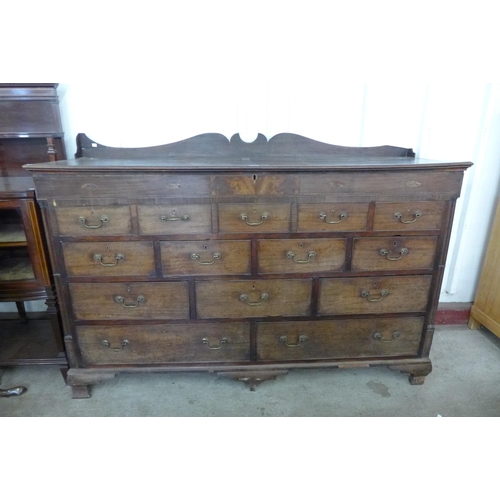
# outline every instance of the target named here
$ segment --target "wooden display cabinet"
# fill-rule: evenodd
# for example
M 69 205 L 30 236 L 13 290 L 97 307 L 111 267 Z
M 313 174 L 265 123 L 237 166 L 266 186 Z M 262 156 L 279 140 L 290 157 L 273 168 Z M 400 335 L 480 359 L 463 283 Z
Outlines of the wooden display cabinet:
M 58 105 L 57 84 L 0 84 L 0 302 L 15 302 L 22 322 L 1 316 L 0 355 L 0 366 L 23 364 L 51 364 L 66 365 L 60 322 L 41 217 L 35 194 L 32 175 L 22 168 L 23 164 L 66 159 Z M 44 299 L 47 305 L 46 321 L 30 323 L 23 302 Z

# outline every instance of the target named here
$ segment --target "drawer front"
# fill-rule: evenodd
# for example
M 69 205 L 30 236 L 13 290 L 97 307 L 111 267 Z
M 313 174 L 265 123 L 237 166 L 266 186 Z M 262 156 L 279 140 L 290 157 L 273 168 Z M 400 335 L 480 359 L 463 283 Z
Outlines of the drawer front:
M 80 207 L 61 207 L 55 209 L 60 235 L 77 236 L 97 236 L 120 235 L 129 235 L 132 231 L 130 212 L 130 208 L 127 204 L 126 206 L 99 206 L 92 208 L 84 206 Z
M 196 291 L 197 313 L 199 318 L 233 318 L 279 316 L 304 316 L 310 314 L 310 307 L 312 284 L 312 280 L 308 279 L 296 280 L 285 280 L 278 279 L 272 280 L 208 281 L 196 283 Z
M 290 239 L 280 240 L 276 239 L 258 240 L 258 265 L 259 273 L 265 274 L 280 273 L 302 273 L 339 271 L 345 264 L 346 239 L 315 238 L 317 239 Z
M 58 172 L 54 174 L 35 173 L 37 194 L 43 199 L 70 200 L 91 198 L 108 200 L 112 197 L 129 199 L 132 193 L 138 199 L 201 197 L 210 197 L 210 176 L 190 173 L 181 174 L 144 172 L 132 174 L 108 171 L 104 166 L 101 173 L 88 173 Z M 125 158 L 122 162 L 127 163 Z
M 412 312 L 424 312 L 427 306 L 432 276 L 403 276 L 399 277 L 353 278 L 330 278 L 320 279 L 320 285 L 318 309 L 318 314 L 374 314 Z
M 366 229 L 368 212 L 368 203 L 341 203 L 328 204 L 324 203 L 320 204 L 298 204 L 298 231 L 303 232 L 315 232 L 319 231 L 323 232 L 342 231 L 362 231 Z
M 409 171 L 387 172 L 334 172 L 326 174 L 303 174 L 300 178 L 300 195 L 319 195 L 337 200 L 350 201 L 388 201 L 396 199 L 433 200 L 445 200 L 456 199 L 460 194 L 463 172 L 459 171 Z
M 418 354 L 423 324 L 423 318 L 386 318 L 384 319 L 361 319 L 306 322 L 259 323 L 257 330 L 257 360 L 262 361 L 291 361 L 296 360 L 362 358 L 400 356 L 413 356 Z
M 242 274 L 250 274 L 251 258 L 250 241 L 196 241 L 160 242 L 163 276 L 176 275 L 219 275 Z
M 152 242 L 87 242 L 67 243 L 62 244 L 65 263 L 68 276 L 93 276 L 97 277 L 122 276 L 155 276 L 154 251 Z
M 108 364 L 145 364 L 202 362 L 207 363 L 249 361 L 249 323 L 226 323 L 224 324 L 197 324 L 132 326 L 134 325 L 114 326 L 81 326 L 77 328 L 78 342 L 84 364 L 91 365 Z
M 80 320 L 108 320 L 131 319 L 189 319 L 189 311 L 188 284 L 183 282 L 155 283 L 140 283 L 73 283 L 69 285 L 72 300 L 75 319 Z
M 443 213 L 445 206 L 444 202 L 404 202 L 400 203 L 376 203 L 373 230 L 395 231 L 436 230 L 440 230 Z
M 353 244 L 353 248 L 352 271 L 377 271 L 400 270 L 432 270 L 433 264 L 437 241 L 437 237 L 410 237 L 406 238 L 402 237 L 384 238 L 367 237 L 365 238 L 355 238 Z
M 252 233 L 275 232 L 287 232 L 290 230 L 291 208 L 291 204 L 279 204 L 264 203 L 260 204 L 218 204 L 219 216 L 219 231 L 222 233 Z
M 138 205 L 137 208 L 140 234 L 150 235 L 155 234 L 179 234 L 212 233 L 212 216 L 211 205 L 207 204 L 193 205 L 180 205 Z

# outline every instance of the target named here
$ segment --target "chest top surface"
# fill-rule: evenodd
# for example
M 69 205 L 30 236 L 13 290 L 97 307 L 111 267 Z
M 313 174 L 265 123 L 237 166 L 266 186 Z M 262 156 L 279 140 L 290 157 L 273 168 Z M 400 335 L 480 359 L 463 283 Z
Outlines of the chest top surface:
M 218 171 L 261 170 L 294 171 L 335 171 L 372 170 L 459 169 L 463 170 L 473 164 L 469 162 L 447 162 L 416 158 L 414 152 L 410 149 L 391 146 L 367 147 L 350 147 L 331 145 L 294 134 L 285 133 L 277 135 L 268 140 L 261 133 L 253 143 L 245 143 L 237 133 L 229 140 L 221 134 L 208 133 L 177 142 L 160 146 L 133 148 L 113 147 L 104 146 L 91 140 L 84 134 L 78 134 L 76 158 L 62 161 L 29 165 L 24 168 L 34 171 L 70 171 L 75 172 L 103 170 L 111 171 L 176 171 L 180 170 L 209 172 Z

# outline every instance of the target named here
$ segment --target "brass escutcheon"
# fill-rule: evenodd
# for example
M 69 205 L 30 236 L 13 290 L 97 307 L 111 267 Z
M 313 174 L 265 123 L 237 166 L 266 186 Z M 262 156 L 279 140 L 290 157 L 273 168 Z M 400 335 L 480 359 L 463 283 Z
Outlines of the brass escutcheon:
M 399 220 L 401 223 L 406 224 L 410 224 L 416 222 L 416 220 L 422 216 L 422 212 L 420 210 L 416 210 L 414 214 L 414 218 L 411 220 L 403 220 L 402 218 L 402 214 L 399 212 L 394 213 L 394 218 Z
M 79 217 L 78 221 L 85 227 L 89 229 L 97 229 L 102 227 L 103 223 L 108 223 L 109 221 L 109 217 L 105 215 L 102 215 L 99 220 L 100 220 L 100 224 L 98 225 L 88 225 L 85 217 L 81 216 Z

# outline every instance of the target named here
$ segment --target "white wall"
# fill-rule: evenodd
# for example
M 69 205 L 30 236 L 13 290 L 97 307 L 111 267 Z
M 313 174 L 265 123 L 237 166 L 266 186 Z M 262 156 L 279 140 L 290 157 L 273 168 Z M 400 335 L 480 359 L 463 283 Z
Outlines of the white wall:
M 221 132 L 228 137 L 238 132 L 249 142 L 260 132 L 269 137 L 281 132 L 292 132 L 330 143 L 352 146 L 394 145 L 413 148 L 421 157 L 472 161 L 457 208 L 441 301 L 472 302 L 500 182 L 500 84 L 475 83 L 465 78 L 484 76 L 483 69 L 497 67 L 497 17 L 492 6 L 480 4 L 455 5 L 453 11 L 437 0 L 428 7 L 420 1 L 417 8 L 397 2 L 328 2 L 230 1 L 149 3 L 122 5 L 118 11 L 111 3 L 90 1 L 77 12 L 68 12 L 66 2 L 46 13 L 42 8 L 24 24 L 22 38 L 12 26 L 11 39 L 15 39 L 17 51 L 6 51 L 0 73 L 2 81 L 59 81 L 60 105 L 69 157 L 75 153 L 75 135 L 82 131 L 98 142 L 113 146 L 148 146 L 176 141 L 204 132 Z M 12 3 L 6 7 L 12 19 L 16 8 Z M 44 51 L 32 51 L 34 45 L 43 43 Z M 45 23 L 58 29 L 39 29 Z M 10 32 L 7 24 L 0 37 Z

